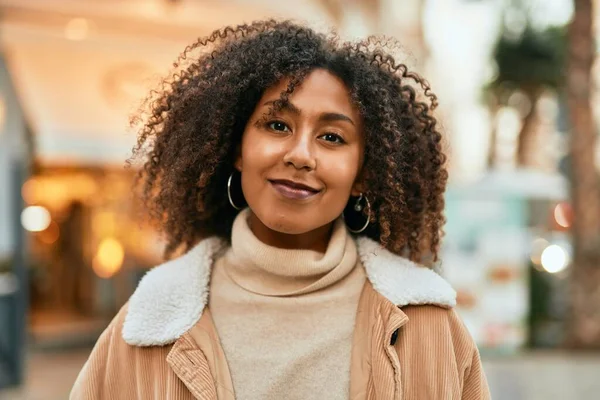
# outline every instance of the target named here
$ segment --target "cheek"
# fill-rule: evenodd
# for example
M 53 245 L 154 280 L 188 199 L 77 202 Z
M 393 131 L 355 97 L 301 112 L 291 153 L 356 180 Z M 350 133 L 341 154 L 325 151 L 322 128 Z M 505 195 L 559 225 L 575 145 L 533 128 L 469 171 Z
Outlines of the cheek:
M 241 149 L 241 161 L 239 164 L 242 174 L 242 189 L 245 199 L 251 207 L 260 204 L 262 200 L 262 196 L 265 192 L 267 183 L 266 180 L 271 169 L 276 165 L 281 156 L 279 146 L 275 146 L 272 141 L 268 140 L 259 132 L 254 128 L 249 128 L 244 132 Z
M 360 165 L 360 158 L 358 152 L 347 152 L 349 153 L 339 155 L 326 164 L 327 165 L 322 174 L 322 178 L 326 183 L 329 190 L 344 191 L 348 196 L 352 188 L 358 175 Z
M 246 133 L 242 142 L 241 157 L 242 161 L 241 166 L 243 171 L 249 175 L 254 175 L 263 173 L 277 163 L 278 160 L 281 159 L 281 146 L 271 140 L 267 140 L 261 135 L 253 131 L 251 131 Z

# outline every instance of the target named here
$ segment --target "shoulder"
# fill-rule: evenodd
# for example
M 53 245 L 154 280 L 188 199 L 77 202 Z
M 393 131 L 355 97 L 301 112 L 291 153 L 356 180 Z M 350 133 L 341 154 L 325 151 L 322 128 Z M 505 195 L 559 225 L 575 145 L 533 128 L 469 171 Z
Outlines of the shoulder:
M 448 332 L 461 337 L 467 336 L 471 337 L 466 327 L 455 308 L 447 308 L 434 305 L 408 305 L 401 308 L 412 323 L 421 325 L 422 324 L 443 329 L 444 332 Z
M 105 383 L 111 376 L 118 375 L 122 375 L 122 371 L 119 370 L 120 366 L 127 365 L 131 360 L 131 349 L 124 341 L 121 336 L 122 327 L 128 307 L 126 303 L 120 310 L 100 336 L 95 345 L 91 353 L 78 375 L 70 394 L 70 399 L 76 399 L 101 398 L 106 395 Z
M 396 344 L 396 350 L 402 363 L 411 367 L 404 370 L 406 382 L 422 382 L 425 376 L 428 382 L 437 382 L 441 384 L 427 387 L 428 394 L 427 398 L 445 398 L 449 393 L 453 393 L 453 398 L 476 400 L 490 399 L 489 390 L 476 344 L 455 309 L 444 308 L 432 305 L 412 305 L 401 308 L 408 318 L 408 322 L 404 326 Z M 419 394 L 413 397 L 423 398 L 423 385 L 414 385 L 413 389 L 418 390 Z
M 123 338 L 122 333 L 129 306 L 125 304 L 99 338 L 77 377 L 70 393 L 69 399 L 133 398 L 135 392 L 140 394 L 139 390 L 145 390 L 144 379 L 164 379 L 160 372 L 165 370 L 166 356 L 170 350 L 170 346 L 143 348 L 129 345 Z
M 402 311 L 407 315 L 409 321 L 406 325 L 404 330 L 410 341 L 413 346 L 425 348 L 432 348 L 451 357 L 455 358 L 459 366 L 468 367 L 474 356 L 478 356 L 478 350 L 476 344 L 467 328 L 454 308 L 444 308 L 433 305 L 409 305 L 411 306 L 402 307 Z

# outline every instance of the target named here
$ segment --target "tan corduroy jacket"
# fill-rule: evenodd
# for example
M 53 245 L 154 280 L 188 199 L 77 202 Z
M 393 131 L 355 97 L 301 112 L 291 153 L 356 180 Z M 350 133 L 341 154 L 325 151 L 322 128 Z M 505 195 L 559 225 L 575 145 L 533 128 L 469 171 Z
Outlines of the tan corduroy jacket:
M 210 272 L 214 257 L 223 249 L 223 242 L 213 238 L 202 241 L 185 255 L 153 269 L 143 278 L 128 304 L 119 313 L 100 338 L 79 375 L 71 394 L 71 399 L 155 399 L 186 400 L 190 399 L 222 400 L 235 398 L 227 362 L 207 305 Z M 377 243 L 361 237 L 357 242 L 361 261 L 368 278 L 359 301 L 352 347 L 350 399 L 412 400 L 489 399 L 490 395 L 477 348 L 454 310 L 455 292 L 438 274 L 382 249 Z M 252 338 L 248 338 L 248 345 L 252 346 Z

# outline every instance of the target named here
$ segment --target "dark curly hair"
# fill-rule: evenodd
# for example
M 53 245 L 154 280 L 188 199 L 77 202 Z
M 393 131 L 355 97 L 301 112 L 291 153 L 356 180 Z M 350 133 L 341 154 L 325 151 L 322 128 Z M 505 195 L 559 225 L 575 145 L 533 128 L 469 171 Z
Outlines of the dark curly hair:
M 441 134 L 431 113 L 438 103 L 426 81 L 393 58 L 385 49 L 396 44 L 392 39 L 373 37 L 357 42 L 343 42 L 334 34 L 325 35 L 290 21 L 267 20 L 221 29 L 187 47 L 174 65 L 177 72 L 162 82 L 161 90 L 152 92 L 134 123 L 141 126 L 131 160 L 142 158 L 144 163 L 136 181 L 141 184 L 142 199 L 152 218 L 167 238 L 166 258 L 178 249 L 188 249 L 200 239 L 215 235 L 229 240 L 233 221 L 237 213 L 227 201 L 227 181 L 234 168 L 234 162 L 247 121 L 265 90 L 285 78 L 290 78 L 289 84 L 268 114 L 276 112 L 284 106 L 295 89 L 313 69 L 323 68 L 339 77 L 347 87 L 364 121 L 365 153 L 363 170 L 367 196 L 372 206 L 371 223 L 364 233 L 391 251 L 419 262 L 425 254 L 437 258 L 443 223 L 444 193 L 447 180 Z

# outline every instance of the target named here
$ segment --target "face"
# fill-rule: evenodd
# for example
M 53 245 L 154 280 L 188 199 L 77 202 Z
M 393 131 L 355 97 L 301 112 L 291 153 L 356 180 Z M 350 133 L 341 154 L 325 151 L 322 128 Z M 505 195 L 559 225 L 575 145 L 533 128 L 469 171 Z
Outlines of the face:
M 311 72 L 290 97 L 290 105 L 266 120 L 263 115 L 269 112 L 273 101 L 278 100 L 281 92 L 287 88 L 288 81 L 284 80 L 266 91 L 249 120 L 243 135 L 240 155 L 235 166 L 241 173 L 242 190 L 252 213 L 263 227 L 275 232 L 294 235 L 310 234 L 317 230 L 329 227 L 332 221 L 340 216 L 350 197 L 358 195 L 362 189 L 358 179 L 364 152 L 364 145 L 359 111 L 351 102 L 348 90 L 339 78 L 325 70 L 319 69 Z

